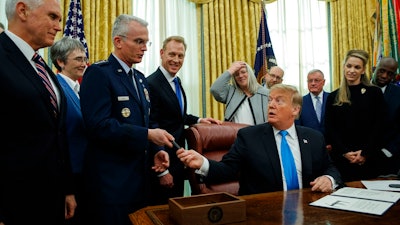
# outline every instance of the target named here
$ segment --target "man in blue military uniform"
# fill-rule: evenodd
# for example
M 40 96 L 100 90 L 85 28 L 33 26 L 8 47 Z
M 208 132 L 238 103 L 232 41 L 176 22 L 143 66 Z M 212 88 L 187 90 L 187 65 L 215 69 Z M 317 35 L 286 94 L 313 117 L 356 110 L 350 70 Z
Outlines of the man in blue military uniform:
M 147 205 L 151 166 L 155 172 L 163 172 L 169 165 L 169 155 L 162 149 L 164 145 L 172 147 L 173 136 L 164 130 L 160 129 L 151 129 L 149 124 L 150 104 L 147 81 L 142 73 L 130 67 L 134 64 L 141 62 L 144 53 L 147 49 L 148 35 L 147 22 L 137 17 L 126 15 L 120 15 L 115 20 L 112 31 L 114 51 L 109 57 L 107 61 L 96 63 L 88 67 L 83 77 L 80 92 L 82 113 L 88 133 L 89 141 L 86 158 L 83 170 L 86 185 L 89 204 L 87 210 L 88 224 L 105 225 L 131 225 L 128 214 Z

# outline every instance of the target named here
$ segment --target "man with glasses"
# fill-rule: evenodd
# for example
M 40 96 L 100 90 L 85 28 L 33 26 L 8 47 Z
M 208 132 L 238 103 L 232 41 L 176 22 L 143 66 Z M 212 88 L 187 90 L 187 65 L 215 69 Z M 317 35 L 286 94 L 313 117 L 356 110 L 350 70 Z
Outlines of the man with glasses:
M 327 96 L 328 98 L 329 93 L 323 90 L 325 83 L 324 75 L 322 71 L 318 69 L 314 69 L 308 72 L 307 81 L 309 93 L 303 96 L 303 105 L 301 113 L 296 123 L 296 124 L 312 128 L 319 131 L 325 135 L 324 122 L 325 107 Z
M 269 71 L 265 74 L 264 79 L 264 81 L 262 85 L 268 89 L 270 89 L 273 85 L 282 83 L 284 74 L 284 70 L 278 66 L 274 66 L 269 69 Z
M 129 214 L 147 205 L 150 195 L 149 191 L 151 172 L 164 172 L 169 165 L 169 157 L 163 146 L 172 147 L 173 136 L 163 129 L 159 129 L 150 125 L 150 104 L 149 87 L 145 76 L 139 71 L 133 68 L 133 65 L 141 62 L 149 43 L 147 22 L 137 17 L 123 14 L 117 17 L 112 28 L 112 38 L 114 49 L 107 61 L 95 63 L 87 68 L 81 84 L 80 95 L 82 113 L 89 140 L 83 171 L 87 193 L 88 211 L 86 215 L 90 220 L 85 224 L 108 225 L 130 225 Z
M 40 49 L 46 48 L 54 44 L 54 38 L 61 29 L 60 23 L 62 16 L 60 1 L 56 0 L 6 0 L 5 5 L 5 11 L 8 22 L 8 29 L 0 33 L 0 96 L 2 107 L 0 111 L 0 122 L 3 132 L 0 138 L 1 147 L 0 152 L 0 225 L 22 225 L 34 223 L 45 225 L 57 225 L 64 224 L 65 220 L 74 216 L 74 212 L 76 205 L 74 193 L 72 186 L 72 172 L 70 168 L 65 121 L 67 106 L 65 95 L 53 72 L 38 53 Z
M 388 108 L 388 113 L 386 117 L 388 120 L 388 128 L 386 132 L 385 148 L 382 149 L 382 151 L 386 157 L 382 161 L 382 170 L 381 174 L 399 174 L 400 164 L 400 87 L 392 83 L 397 72 L 398 68 L 398 62 L 393 58 L 389 57 L 385 57 L 381 59 L 376 68 L 374 74 L 372 78 L 372 83 L 376 85 L 381 88 L 384 95 L 385 102 L 387 103 Z

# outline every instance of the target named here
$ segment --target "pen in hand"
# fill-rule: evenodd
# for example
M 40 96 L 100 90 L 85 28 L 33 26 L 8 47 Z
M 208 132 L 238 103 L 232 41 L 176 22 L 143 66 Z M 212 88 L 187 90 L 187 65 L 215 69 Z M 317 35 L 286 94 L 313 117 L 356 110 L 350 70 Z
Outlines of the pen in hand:
M 177 144 L 173 139 L 172 143 L 174 148 L 176 148 L 176 150 L 180 149 L 181 148 L 179 144 Z
M 181 148 L 179 144 L 177 144 L 173 139 L 172 143 L 174 147 L 175 149 L 176 147 L 176 151 L 177 150 Z M 186 168 L 186 166 L 183 167 Z

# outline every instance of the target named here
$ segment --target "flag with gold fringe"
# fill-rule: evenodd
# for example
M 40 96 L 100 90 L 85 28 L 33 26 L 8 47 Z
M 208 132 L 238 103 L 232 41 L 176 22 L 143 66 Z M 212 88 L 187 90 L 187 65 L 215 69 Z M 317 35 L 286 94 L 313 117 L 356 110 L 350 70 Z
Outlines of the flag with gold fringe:
M 68 15 L 66 22 L 66 24 L 64 30 L 64 36 L 68 36 L 70 37 L 78 40 L 84 45 L 86 53 L 87 58 L 89 58 L 89 53 L 87 43 L 85 37 L 84 28 L 83 17 L 82 13 L 80 0 L 71 0 Z
M 254 71 L 258 81 L 261 83 L 264 76 L 271 67 L 277 65 L 268 29 L 264 5 L 261 8 L 261 18 L 259 30 L 258 37 L 256 52 L 254 67 Z
M 376 2 L 375 24 L 375 28 L 373 44 L 373 58 L 372 65 L 374 69 L 379 62 L 382 57 L 392 57 L 399 60 L 399 47 L 398 43 L 399 37 L 398 28 L 400 19 L 399 18 L 399 10 L 400 4 L 399 0 L 380 0 Z

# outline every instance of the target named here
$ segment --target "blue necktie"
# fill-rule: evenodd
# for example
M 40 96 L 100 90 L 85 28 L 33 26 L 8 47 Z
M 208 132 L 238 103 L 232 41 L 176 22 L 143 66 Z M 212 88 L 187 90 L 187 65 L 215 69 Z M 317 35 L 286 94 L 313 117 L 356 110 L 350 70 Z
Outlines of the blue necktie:
M 133 85 L 136 91 L 139 101 L 141 101 L 140 95 L 139 92 L 139 86 L 137 85 L 140 85 L 138 80 L 136 74 L 133 73 L 132 69 L 130 69 L 128 73 L 129 76 L 132 80 Z
M 58 109 L 57 98 L 55 92 L 51 83 L 47 75 L 47 73 L 45 67 L 45 63 L 41 56 L 39 54 L 35 53 L 32 59 L 35 63 L 36 68 L 38 72 L 38 74 L 42 81 L 45 87 L 49 94 L 49 98 L 52 108 L 55 118 L 58 114 Z
M 182 115 L 183 113 L 183 107 L 182 96 L 180 87 L 179 82 L 177 76 L 173 81 L 175 85 L 175 94 L 176 94 L 180 107 Z
M 279 132 L 282 137 L 281 144 L 281 157 L 285 178 L 286 178 L 287 190 L 299 189 L 299 185 L 296 168 L 293 156 L 289 146 L 286 139 L 286 135 L 289 133 L 285 130 L 282 130 Z
M 316 98 L 316 104 L 315 109 L 317 116 L 319 122 L 321 122 L 321 116 L 322 108 L 322 104 L 320 100 L 319 96 L 314 97 Z

